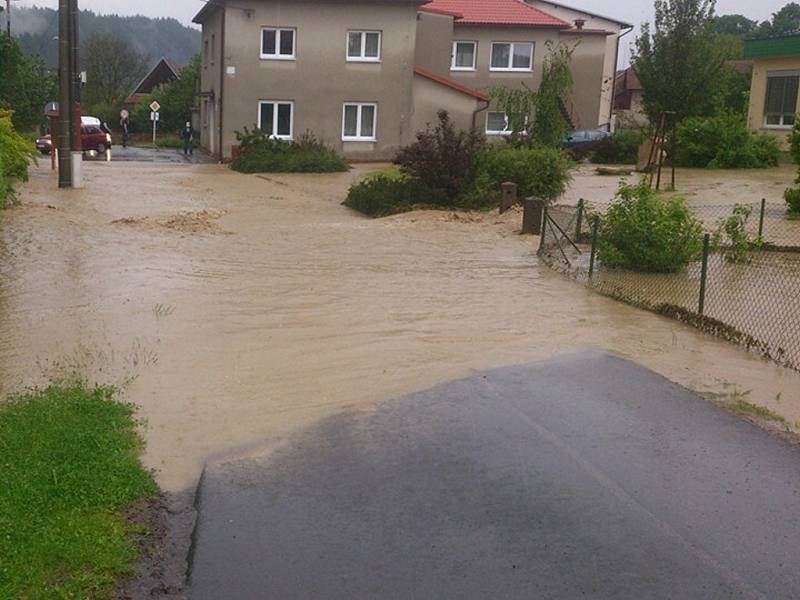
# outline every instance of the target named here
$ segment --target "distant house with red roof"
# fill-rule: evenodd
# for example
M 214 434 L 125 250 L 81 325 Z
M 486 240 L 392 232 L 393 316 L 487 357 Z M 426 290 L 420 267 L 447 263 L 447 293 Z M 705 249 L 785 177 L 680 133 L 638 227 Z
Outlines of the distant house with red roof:
M 162 57 L 146 76 L 142 79 L 126 100 L 126 104 L 131 105 L 135 105 L 144 98 L 150 95 L 158 87 L 180 78 L 182 67 L 167 57 Z
M 633 67 L 628 67 L 617 74 L 614 99 L 614 110 L 617 120 L 617 126 L 624 128 L 639 128 L 647 126 L 649 122 L 643 107 L 643 87 Z
M 556 2 L 540 0 L 352 0 L 334 3 L 323 0 L 218 0 L 206 3 L 194 19 L 203 28 L 200 135 L 202 145 L 218 156 L 230 157 L 235 140 L 235 131 L 254 124 L 276 138 L 289 139 L 308 129 L 353 159 L 387 159 L 413 140 L 416 132 L 435 120 L 437 111 L 446 109 L 461 128 L 474 127 L 497 139 L 508 134 L 507 117 L 490 101 L 490 90 L 497 86 L 538 88 L 549 46 L 564 42 L 575 46 L 572 67 L 575 83 L 573 93 L 562 102 L 574 128 L 611 127 L 619 38 L 632 29 L 628 23 Z

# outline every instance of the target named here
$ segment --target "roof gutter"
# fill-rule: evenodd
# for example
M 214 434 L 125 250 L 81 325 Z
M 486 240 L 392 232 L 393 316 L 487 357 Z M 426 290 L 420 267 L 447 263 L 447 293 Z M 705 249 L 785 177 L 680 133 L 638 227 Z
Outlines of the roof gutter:
M 484 104 L 473 111 L 472 120 L 472 127 L 473 131 L 477 129 L 477 120 L 478 114 L 488 109 L 491 103 L 491 100 L 478 100 Z
M 610 132 L 613 119 L 617 84 L 617 74 L 620 44 L 621 38 L 630 33 L 634 29 L 634 25 L 628 25 L 627 30 L 617 36 L 617 41 L 616 45 L 614 67 L 613 72 L 611 96 L 608 126 Z

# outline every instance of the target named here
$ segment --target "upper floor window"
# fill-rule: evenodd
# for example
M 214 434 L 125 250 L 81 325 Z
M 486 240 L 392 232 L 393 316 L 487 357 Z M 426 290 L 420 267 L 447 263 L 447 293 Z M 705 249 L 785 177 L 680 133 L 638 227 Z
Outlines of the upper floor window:
M 527 42 L 494 42 L 492 45 L 490 70 L 495 71 L 533 71 L 533 60 L 534 44 Z
M 296 30 L 288 28 L 262 28 L 261 55 L 261 59 L 284 60 L 294 60 L 296 56 Z
M 207 68 L 209 59 L 209 42 L 207 38 L 204 42 L 203 53 L 203 62 L 204 68 Z
M 216 41 L 215 34 L 211 34 L 211 51 L 210 62 L 212 66 L 215 64 L 216 45 Z
M 345 103 L 343 111 L 343 130 L 342 139 L 345 141 L 376 141 L 376 128 L 377 104 L 373 103 Z
M 797 110 L 798 88 L 800 81 L 800 72 L 784 72 L 777 74 L 768 74 L 764 116 L 764 126 L 769 127 L 791 127 L 794 123 Z
M 294 103 L 290 101 L 259 101 L 258 128 L 268 136 L 278 139 L 291 140 L 293 137 L 293 111 Z
M 451 69 L 455 71 L 473 71 L 476 67 L 477 42 L 471 41 L 455 41 L 453 44 Z
M 353 62 L 376 62 L 380 61 L 381 47 L 381 32 L 375 31 L 348 31 L 347 48 L 347 60 Z

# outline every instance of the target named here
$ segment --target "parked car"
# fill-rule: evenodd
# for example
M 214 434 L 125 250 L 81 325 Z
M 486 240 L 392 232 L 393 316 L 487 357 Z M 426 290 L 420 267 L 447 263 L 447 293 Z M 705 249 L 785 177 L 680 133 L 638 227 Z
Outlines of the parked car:
M 81 146 L 83 153 L 92 156 L 105 155 L 106 160 L 110 160 L 111 156 L 112 141 L 112 137 L 108 128 L 98 118 L 85 116 L 81 118 Z M 43 154 L 48 155 L 52 152 L 53 148 L 52 136 L 48 134 L 37 139 L 36 144 L 37 149 Z
M 604 129 L 580 129 L 569 132 L 562 142 L 562 146 L 566 148 L 573 148 L 585 145 L 592 145 L 602 140 L 612 137 L 611 133 Z

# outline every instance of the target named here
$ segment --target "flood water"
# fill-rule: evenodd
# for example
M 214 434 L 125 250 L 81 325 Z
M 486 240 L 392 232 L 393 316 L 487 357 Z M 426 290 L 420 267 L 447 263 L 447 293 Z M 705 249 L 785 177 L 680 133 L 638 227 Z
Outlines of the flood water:
M 3 393 L 45 382 L 48 378 L 77 368 L 92 380 L 122 385 L 126 399 L 138 405 L 146 422 L 146 460 L 167 492 L 193 486 L 207 457 L 249 444 L 275 440 L 341 410 L 368 410 L 376 402 L 426 388 L 480 369 L 522 363 L 589 347 L 601 347 L 626 356 L 694 390 L 718 393 L 749 392 L 747 398 L 782 414 L 792 423 L 800 422 L 800 375 L 674 321 L 599 296 L 538 263 L 535 238 L 519 236 L 520 212 L 503 216 L 422 212 L 369 221 L 339 205 L 349 184 L 369 166 L 344 175 L 247 177 L 215 165 L 169 165 L 113 162 L 85 164 L 86 190 L 57 191 L 55 175 L 43 164 L 21 190 L 21 205 L 0 215 L 0 379 Z

